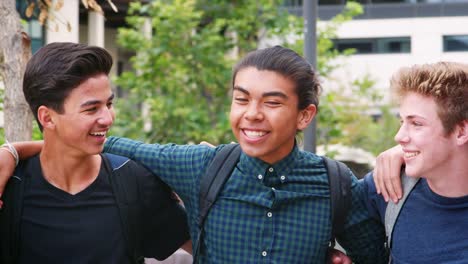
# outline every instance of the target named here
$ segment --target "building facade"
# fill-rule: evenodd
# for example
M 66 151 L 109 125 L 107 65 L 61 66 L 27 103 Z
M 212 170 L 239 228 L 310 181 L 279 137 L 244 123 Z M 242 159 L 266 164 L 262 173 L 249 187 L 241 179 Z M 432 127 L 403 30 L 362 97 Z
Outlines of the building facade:
M 414 64 L 431 63 L 439 61 L 445 61 L 468 62 L 468 0 L 359 0 L 364 9 L 364 13 L 353 20 L 345 23 L 340 27 L 337 33 L 338 37 L 334 42 L 337 49 L 342 50 L 350 48 L 355 49 L 356 53 L 339 61 L 344 65 L 335 71 L 330 79 L 348 81 L 368 75 L 376 82 L 375 86 L 379 89 L 384 97 L 384 102 L 388 102 L 390 96 L 388 90 L 390 76 L 401 67 L 410 66 Z M 345 0 L 318 0 L 318 16 L 324 22 L 337 14 L 344 8 Z M 302 0 L 290 0 L 285 2 L 291 12 L 297 15 L 302 15 Z

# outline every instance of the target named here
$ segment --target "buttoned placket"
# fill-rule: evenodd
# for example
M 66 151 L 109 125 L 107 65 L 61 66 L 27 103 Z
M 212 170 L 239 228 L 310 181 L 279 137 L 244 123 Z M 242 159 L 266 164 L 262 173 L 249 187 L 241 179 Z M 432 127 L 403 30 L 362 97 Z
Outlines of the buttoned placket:
M 274 243 L 274 229 L 275 231 L 274 224 L 274 208 L 266 208 L 265 217 L 266 217 L 265 222 L 264 239 L 264 243 L 262 246 L 263 250 L 260 253 L 261 258 L 263 263 L 268 263 L 270 258 L 271 258 L 270 253 L 271 247 Z M 267 185 L 272 184 L 278 184 L 278 175 L 273 167 L 268 167 L 266 170 L 264 175 L 258 174 L 257 178 Z M 276 192 L 275 187 L 271 187 L 271 192 Z M 275 195 L 272 195 L 274 200 Z

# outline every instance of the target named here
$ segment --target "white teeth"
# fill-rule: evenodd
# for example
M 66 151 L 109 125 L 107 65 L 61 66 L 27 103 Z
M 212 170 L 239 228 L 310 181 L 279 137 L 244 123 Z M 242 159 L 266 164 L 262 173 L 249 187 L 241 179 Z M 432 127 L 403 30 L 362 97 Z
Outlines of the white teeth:
M 404 154 L 405 158 L 411 158 L 416 156 L 419 155 L 420 152 L 405 152 Z
M 257 131 L 244 130 L 245 134 L 249 137 L 254 138 L 256 138 L 264 136 L 266 133 L 267 132 Z
M 93 132 L 91 133 L 90 134 L 90 135 L 95 136 L 105 136 L 106 134 L 106 132 Z

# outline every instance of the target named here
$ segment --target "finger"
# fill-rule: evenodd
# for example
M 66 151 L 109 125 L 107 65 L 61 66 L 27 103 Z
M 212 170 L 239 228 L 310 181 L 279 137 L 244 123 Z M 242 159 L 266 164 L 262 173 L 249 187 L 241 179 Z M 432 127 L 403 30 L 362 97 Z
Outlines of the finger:
M 403 190 L 400 176 L 402 167 L 404 165 L 404 161 L 403 156 L 402 156 L 399 163 L 396 165 L 395 170 L 396 177 L 396 181 L 394 181 L 395 188 L 398 199 L 401 199 L 403 195 Z M 396 172 L 398 169 L 398 173 Z
M 338 255 L 333 255 L 330 263 L 335 264 L 342 264 L 344 263 L 342 257 Z
M 343 262 L 343 264 L 352 264 L 352 262 L 350 258 L 348 257 L 346 257 Z
M 401 167 L 404 161 L 403 158 L 403 153 L 401 147 L 398 145 L 389 150 L 390 155 L 388 155 L 389 159 L 388 168 L 386 169 L 386 173 L 384 178 L 386 186 L 390 197 L 396 204 L 402 195 L 402 189 L 400 177 Z
M 390 171 L 387 171 L 387 175 L 383 178 L 383 181 L 385 185 L 386 190 L 388 194 L 388 198 L 395 202 L 395 204 L 398 200 L 397 198 L 396 200 L 396 195 L 394 185 L 393 186 L 394 176 Z
M 379 181 L 378 176 L 380 176 L 380 166 L 378 161 L 377 161 L 373 171 L 373 178 L 374 184 L 376 188 L 376 192 L 379 194 L 381 194 L 381 190 Z
M 334 255 L 332 259 L 332 263 L 335 264 L 352 264 L 352 262 L 350 258 L 345 254 L 341 252 L 339 252 L 338 255 Z
M 393 200 L 396 204 L 400 198 L 401 200 L 402 194 L 402 187 L 400 174 L 401 172 L 401 167 L 402 163 L 398 161 L 394 161 L 389 171 L 389 173 L 390 183 L 388 187 L 393 191 L 389 191 L 390 196 L 392 200 Z
M 387 203 L 389 198 L 387 190 L 385 187 L 384 180 L 385 166 L 385 162 L 383 161 L 381 156 L 379 155 L 377 158 L 376 168 L 374 171 L 374 180 L 376 187 L 379 191 L 378 191 L 383 197 Z
M 214 145 L 206 141 L 202 141 L 198 144 L 203 145 L 205 145 L 211 147 L 216 147 Z

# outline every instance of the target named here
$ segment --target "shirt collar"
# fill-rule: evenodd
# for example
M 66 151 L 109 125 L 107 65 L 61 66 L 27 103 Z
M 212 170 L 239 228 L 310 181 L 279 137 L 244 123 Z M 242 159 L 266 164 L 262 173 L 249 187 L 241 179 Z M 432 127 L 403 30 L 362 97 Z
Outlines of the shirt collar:
M 286 174 L 294 168 L 295 161 L 299 159 L 300 155 L 300 151 L 296 144 L 295 144 L 292 150 L 286 157 L 279 161 L 273 164 L 269 164 L 257 158 L 251 157 L 242 152 L 240 158 L 239 166 L 241 171 L 257 174 L 264 174 L 268 168 L 272 167 L 277 173 Z

